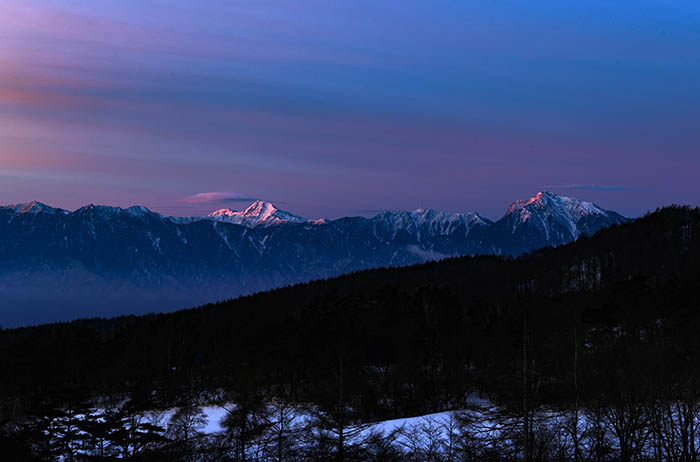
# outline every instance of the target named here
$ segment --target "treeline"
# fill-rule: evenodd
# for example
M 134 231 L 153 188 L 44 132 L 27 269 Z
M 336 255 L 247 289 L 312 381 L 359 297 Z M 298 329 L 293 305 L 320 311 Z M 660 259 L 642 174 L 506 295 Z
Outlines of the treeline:
M 69 421 L 99 403 L 129 396 L 129 406 L 114 409 L 113 427 L 103 431 L 113 435 L 141 434 L 143 460 L 177 460 L 175 452 L 183 437 L 173 437 L 170 422 L 153 423 L 151 428 L 126 430 L 123 424 L 156 409 L 195 409 L 206 402 L 235 403 L 237 433 L 251 435 L 253 446 L 242 453 L 234 433 L 196 437 L 199 460 L 259 460 L 443 460 L 572 460 L 580 461 L 697 460 L 700 413 L 700 212 L 672 207 L 562 248 L 546 250 L 515 260 L 492 257 L 456 259 L 404 269 L 385 269 L 299 286 L 175 314 L 84 321 L 5 331 L 0 334 L 0 412 L 5 442 L 24 442 L 15 449 L 41 458 L 41 447 L 52 447 L 49 425 Z M 407 449 L 406 438 L 423 433 L 419 428 L 402 435 L 376 435 L 357 441 L 339 429 L 351 431 L 364 423 L 446 410 L 466 410 L 474 394 L 488 398 L 496 406 L 488 411 L 457 413 L 453 441 L 435 430 L 433 449 Z M 272 447 L 266 416 L 261 427 L 248 427 L 251 416 L 267 412 L 271 403 L 292 403 L 314 417 L 289 438 L 294 457 L 254 452 L 253 447 Z M 102 439 L 113 452 L 103 457 L 137 458 L 118 451 L 120 440 Z M 415 446 L 432 439 L 424 435 L 415 439 Z M 88 447 L 90 457 L 100 456 Z M 75 430 L 95 436 L 88 429 Z M 63 429 L 58 435 L 75 434 Z
M 649 395 L 646 381 L 640 393 L 631 387 L 619 393 L 586 397 L 561 407 L 531 405 L 517 411 L 504 406 L 479 405 L 455 411 L 413 419 L 400 425 L 374 425 L 358 420 L 356 411 L 342 400 L 331 406 L 293 404 L 275 399 L 265 400 L 261 393 L 235 396 L 239 402 L 220 402 L 223 411 L 219 431 L 206 433 L 207 416 L 194 400 L 172 411 L 147 410 L 130 400 L 103 400 L 97 409 L 92 405 L 45 408 L 42 415 L 29 417 L 0 427 L 0 447 L 5 461 L 40 462 L 73 461 L 141 461 L 206 462 L 210 461 L 289 462 L 379 462 L 404 461 L 425 462 L 530 461 L 697 461 L 699 444 L 700 405 L 694 385 L 686 381 L 681 390 L 655 389 Z

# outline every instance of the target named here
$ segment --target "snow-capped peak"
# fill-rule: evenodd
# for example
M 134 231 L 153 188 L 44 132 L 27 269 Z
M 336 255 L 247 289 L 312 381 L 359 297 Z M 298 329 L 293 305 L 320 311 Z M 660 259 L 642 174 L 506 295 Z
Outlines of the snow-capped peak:
M 264 201 L 255 201 L 247 208 L 243 212 L 243 216 L 258 217 L 263 220 L 264 220 L 272 216 L 279 211 L 272 203 Z
M 581 234 L 590 233 L 593 228 L 601 228 L 596 223 L 605 222 L 608 226 L 626 221 L 626 219 L 617 213 L 605 210 L 593 203 L 558 195 L 552 192 L 545 191 L 538 193 L 526 200 L 520 200 L 511 204 L 504 218 L 509 225 L 512 234 L 522 225 L 529 224 L 544 233 L 548 241 L 557 243 L 566 242 L 578 238 Z
M 491 225 L 490 221 L 473 212 L 459 213 L 444 212 L 429 208 L 421 208 L 410 211 L 390 211 L 384 212 L 372 218 L 374 225 L 387 230 L 394 236 L 401 230 L 407 231 L 419 240 L 440 235 L 450 235 L 459 229 L 463 229 L 465 237 L 475 225 Z
M 211 213 L 208 218 L 218 221 L 232 223 L 252 227 L 260 225 L 269 226 L 287 223 L 303 223 L 309 221 L 304 218 L 300 217 L 279 209 L 270 202 L 258 200 L 253 203 L 242 211 L 235 211 L 228 208 L 224 208 Z
M 80 208 L 74 213 L 83 214 L 91 214 L 106 218 L 113 218 L 122 216 L 126 216 L 134 218 L 138 218 L 150 215 L 161 217 L 162 216 L 153 212 L 147 208 L 142 206 L 133 206 L 126 208 L 112 206 L 96 205 L 90 204 Z
M 31 202 L 11 205 L 7 207 L 3 207 L 9 209 L 13 211 L 15 215 L 31 214 L 35 215 L 39 213 L 55 214 L 60 213 L 64 214 L 69 212 L 64 210 L 55 208 L 52 207 L 37 201 L 33 201 Z
M 140 217 L 154 213 L 147 208 L 143 206 L 132 206 L 125 209 L 123 209 L 123 212 L 132 217 Z
M 444 224 L 458 223 L 473 224 L 484 224 L 488 222 L 478 214 L 474 212 L 458 213 L 453 213 L 440 211 L 430 208 L 420 208 L 410 212 L 411 216 L 418 225 L 437 223 Z
M 592 214 L 599 215 L 606 215 L 607 212 L 593 203 L 579 200 L 571 197 L 561 196 L 548 191 L 539 192 L 525 201 L 519 200 L 511 204 L 507 212 L 507 216 L 519 210 L 524 222 L 528 219 L 533 211 L 540 210 L 552 210 L 556 209 L 565 212 L 577 220 L 583 216 Z

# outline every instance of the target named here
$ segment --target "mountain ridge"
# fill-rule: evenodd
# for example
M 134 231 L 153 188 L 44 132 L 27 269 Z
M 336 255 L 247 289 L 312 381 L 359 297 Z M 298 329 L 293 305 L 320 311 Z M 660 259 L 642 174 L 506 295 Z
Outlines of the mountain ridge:
M 358 218 L 354 216 L 346 216 L 331 220 L 323 218 L 313 219 L 302 217 L 281 209 L 271 202 L 262 200 L 255 200 L 248 207 L 239 211 L 228 208 L 221 208 L 202 216 L 169 216 L 161 214 L 141 205 L 135 205 L 125 208 L 113 206 L 89 204 L 72 211 L 52 206 L 36 201 L 0 206 L 0 210 L 14 209 L 17 214 L 40 212 L 66 214 L 76 213 L 84 209 L 96 209 L 108 211 L 112 213 L 151 214 L 166 218 L 178 223 L 188 223 L 206 219 L 253 227 L 262 224 L 266 226 L 280 225 L 290 223 L 307 223 L 316 224 L 339 220 L 346 218 Z M 548 191 L 542 191 L 525 200 L 517 200 L 512 202 L 501 219 L 494 221 L 477 212 L 472 211 L 462 212 L 448 212 L 433 208 L 418 208 L 411 210 L 387 210 L 379 212 L 366 219 L 375 219 L 380 216 L 386 215 L 409 214 L 414 221 L 425 222 L 425 218 L 429 216 L 436 216 L 441 221 L 463 218 L 487 224 L 492 224 L 503 219 L 516 211 L 528 211 L 533 205 L 542 207 L 554 200 L 579 206 L 584 213 L 605 214 L 612 211 L 603 209 L 594 203 L 556 194 Z M 624 220 L 628 218 L 613 212 Z
M 403 266 L 452 256 L 492 254 L 516 256 L 545 246 L 559 246 L 601 229 L 627 221 L 625 217 L 592 204 L 543 192 L 524 202 L 520 208 L 493 222 L 475 213 L 446 213 L 428 209 L 381 213 L 371 218 L 349 217 L 325 221 L 306 220 L 278 209 L 268 202 L 255 203 L 238 216 L 244 218 L 239 224 L 205 217 L 182 219 L 164 216 L 139 206 L 125 208 L 89 205 L 72 212 L 62 211 L 37 203 L 0 207 L 0 292 L 13 308 L 12 313 L 0 313 L 0 324 L 18 324 L 49 320 L 54 316 L 65 317 L 124 314 L 128 312 L 168 311 L 315 279 L 327 278 L 354 271 L 385 266 Z M 47 304 L 56 307 L 56 313 L 41 319 Z M 523 221 L 523 209 L 529 218 Z

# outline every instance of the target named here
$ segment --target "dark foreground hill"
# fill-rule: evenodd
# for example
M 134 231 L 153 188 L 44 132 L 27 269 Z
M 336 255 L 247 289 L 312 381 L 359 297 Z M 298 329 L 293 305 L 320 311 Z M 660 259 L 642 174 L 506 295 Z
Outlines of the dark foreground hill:
M 700 211 L 674 206 L 559 248 L 542 250 L 516 259 L 495 257 L 457 258 L 405 268 L 378 269 L 291 287 L 175 313 L 110 319 L 93 319 L 1 331 L 0 337 L 0 410 L 6 416 L 17 415 L 49 400 L 79 399 L 127 391 L 154 406 L 169 406 L 195 391 L 215 394 L 223 389 L 250 390 L 300 401 L 324 401 L 340 375 L 346 378 L 345 393 L 357 402 L 358 411 L 371 418 L 426 412 L 456 404 L 467 392 L 481 389 L 497 401 L 515 397 L 524 345 L 540 380 L 537 399 L 554 404 L 571 400 L 571 361 L 576 352 L 580 367 L 600 382 L 599 374 L 612 373 L 610 368 L 627 367 L 626 354 L 645 355 L 654 347 L 653 358 L 644 358 L 634 376 L 651 367 L 672 368 L 663 380 L 677 380 L 677 373 L 699 371 L 695 366 L 700 309 Z M 620 381 L 634 380 L 622 373 Z

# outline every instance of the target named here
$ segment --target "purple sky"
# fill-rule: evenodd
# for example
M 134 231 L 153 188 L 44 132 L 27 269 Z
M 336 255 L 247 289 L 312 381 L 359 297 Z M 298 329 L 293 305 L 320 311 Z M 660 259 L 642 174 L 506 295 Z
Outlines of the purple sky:
M 0 204 L 37 200 L 70 209 L 90 203 L 126 206 L 139 203 L 167 215 L 202 214 L 223 206 L 241 209 L 255 198 L 271 200 L 286 210 L 310 217 L 370 214 L 375 210 L 429 207 L 451 211 L 475 210 L 498 219 L 510 203 L 544 189 L 589 200 L 631 216 L 668 203 L 700 204 L 700 3 L 695 0 L 478 1 L 474 0 L 393 1 L 263 0 L 167 0 L 0 0 Z

